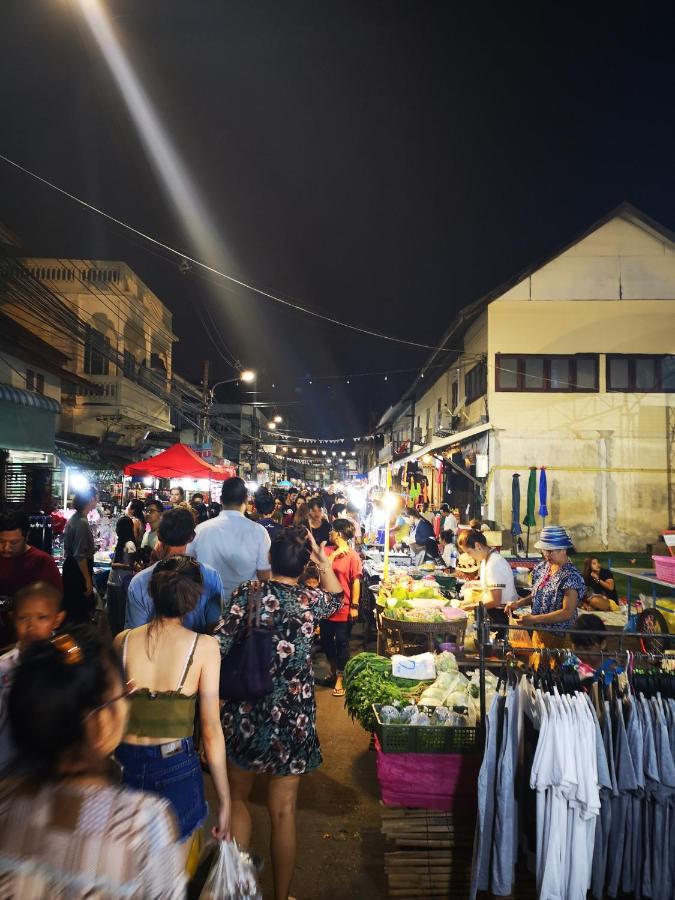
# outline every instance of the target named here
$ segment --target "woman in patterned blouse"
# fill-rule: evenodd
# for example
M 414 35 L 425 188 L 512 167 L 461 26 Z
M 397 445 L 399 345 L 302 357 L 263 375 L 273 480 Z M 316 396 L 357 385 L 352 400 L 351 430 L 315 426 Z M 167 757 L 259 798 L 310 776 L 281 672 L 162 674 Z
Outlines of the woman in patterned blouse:
M 316 728 L 316 712 L 311 652 L 316 624 L 336 612 L 343 603 L 342 586 L 308 529 L 286 528 L 272 540 L 270 552 L 272 578 L 263 585 L 260 625 L 272 631 L 274 652 L 270 667 L 274 686 L 271 694 L 255 702 L 225 701 L 222 712 L 222 722 L 227 744 L 228 768 L 232 807 L 232 834 L 240 846 L 248 848 L 251 835 L 251 818 L 247 805 L 256 776 L 270 776 L 267 789 L 267 804 L 271 821 L 271 848 L 275 900 L 287 900 L 296 854 L 295 809 L 300 777 L 319 766 L 322 760 Z M 247 630 L 248 606 L 256 592 L 248 582 L 241 585 L 225 604 L 224 618 L 217 633 L 223 655 L 227 655 Z M 320 589 L 312 589 L 297 583 L 311 557 L 319 569 Z
M 577 618 L 577 607 L 585 592 L 585 584 L 582 576 L 569 559 L 569 553 L 574 551 L 572 541 L 566 529 L 560 526 L 547 526 L 541 531 L 539 540 L 534 546 L 543 553 L 544 561 L 533 570 L 531 594 L 506 606 L 507 615 L 520 607 L 531 604 L 532 612 L 519 617 L 518 624 L 525 626 L 546 626 L 560 632 L 560 636 L 547 632 L 534 631 L 533 640 L 535 646 L 559 646 L 566 642 L 565 632 L 574 626 Z

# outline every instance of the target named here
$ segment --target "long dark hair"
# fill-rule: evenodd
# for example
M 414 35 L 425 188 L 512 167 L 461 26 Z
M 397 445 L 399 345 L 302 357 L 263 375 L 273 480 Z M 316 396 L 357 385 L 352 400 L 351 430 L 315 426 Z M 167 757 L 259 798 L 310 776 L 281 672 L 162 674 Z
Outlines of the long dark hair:
M 115 548 L 114 559 L 115 563 L 123 563 L 125 545 L 130 542 L 135 543 L 135 538 L 133 522 L 127 515 L 122 515 L 116 524 L 116 533 L 118 540 Z
M 583 579 L 587 586 L 591 586 L 593 584 L 591 576 L 592 568 L 592 563 L 594 559 L 597 559 L 597 557 L 589 557 L 585 559 L 583 570 Z
M 105 644 L 92 626 L 79 626 L 57 639 L 32 643 L 22 653 L 19 664 L 13 673 L 8 702 L 9 723 L 18 753 L 17 769 L 39 782 L 57 777 L 59 766 L 65 756 L 83 746 L 86 739 L 85 716 L 103 704 L 115 684 L 115 675 L 122 683 L 123 675 L 119 660 L 109 645 Z
M 144 510 L 145 510 L 144 502 L 139 499 L 135 499 L 130 501 L 129 505 L 131 508 L 134 517 L 138 519 L 144 527 L 146 523 L 145 514 Z
M 203 582 L 201 570 L 198 562 L 189 556 L 173 555 L 158 562 L 153 571 L 149 585 L 149 592 L 154 602 L 155 610 L 155 619 L 170 618 L 183 618 L 195 608 L 200 598 Z

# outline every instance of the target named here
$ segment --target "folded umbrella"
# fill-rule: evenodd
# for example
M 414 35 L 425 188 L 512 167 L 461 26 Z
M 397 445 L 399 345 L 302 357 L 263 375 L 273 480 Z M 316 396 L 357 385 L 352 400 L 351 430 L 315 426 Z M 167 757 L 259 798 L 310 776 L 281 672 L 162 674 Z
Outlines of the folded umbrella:
M 541 467 L 539 482 L 539 500 L 540 504 L 539 509 L 539 516 L 545 520 L 548 515 L 549 515 L 547 507 L 547 477 L 545 467 Z
M 528 481 L 526 513 L 522 523 L 529 528 L 536 525 L 535 513 L 536 497 L 536 467 L 531 467 Z
M 518 536 L 523 532 L 520 524 L 520 505 L 521 501 L 520 488 L 520 474 L 514 473 L 512 477 L 512 516 L 511 531 L 514 536 Z
M 527 505 L 526 514 L 523 520 L 523 524 L 527 526 L 526 552 L 526 556 L 529 555 L 529 550 L 530 528 L 536 525 L 535 513 L 536 493 L 536 467 L 531 467 L 528 481 L 527 500 Z

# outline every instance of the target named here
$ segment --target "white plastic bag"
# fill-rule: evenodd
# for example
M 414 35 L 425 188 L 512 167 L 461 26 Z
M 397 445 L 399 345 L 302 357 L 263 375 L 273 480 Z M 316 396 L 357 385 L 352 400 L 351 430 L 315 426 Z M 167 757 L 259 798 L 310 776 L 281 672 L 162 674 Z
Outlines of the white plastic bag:
M 420 680 L 435 680 L 436 674 L 434 655 L 428 652 L 414 656 L 408 657 L 400 655 L 394 655 L 392 658 L 392 673 L 394 677 L 397 677 Z
M 235 842 L 227 842 L 223 841 L 218 844 L 216 857 L 198 900 L 262 900 L 262 894 L 259 889 L 254 866 L 248 853 L 240 850 Z

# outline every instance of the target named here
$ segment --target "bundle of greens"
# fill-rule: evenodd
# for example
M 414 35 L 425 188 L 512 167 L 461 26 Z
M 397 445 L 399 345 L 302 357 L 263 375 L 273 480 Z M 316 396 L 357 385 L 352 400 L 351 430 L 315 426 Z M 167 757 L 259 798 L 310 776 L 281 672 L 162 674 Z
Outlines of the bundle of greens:
M 344 670 L 345 705 L 353 720 L 357 721 L 366 731 L 372 731 L 376 724 L 372 704 L 391 705 L 396 702 L 403 703 L 411 697 L 421 692 L 429 683 L 409 679 L 392 677 L 391 660 L 375 654 L 364 652 L 350 659 Z

